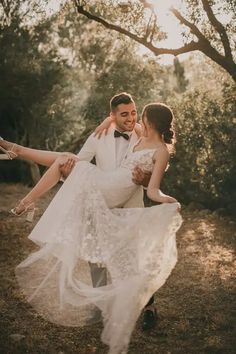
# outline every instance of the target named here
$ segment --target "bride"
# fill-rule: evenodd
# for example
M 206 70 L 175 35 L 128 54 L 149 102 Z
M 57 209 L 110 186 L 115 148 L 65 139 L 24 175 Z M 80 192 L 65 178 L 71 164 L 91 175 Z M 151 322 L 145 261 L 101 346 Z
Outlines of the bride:
M 28 300 L 40 314 L 54 323 L 71 326 L 81 326 L 93 322 L 98 309 L 102 312 L 104 327 L 101 340 L 108 345 L 110 354 L 123 353 L 127 351 L 130 337 L 138 316 L 152 294 L 162 286 L 176 264 L 177 258 L 175 234 L 181 224 L 181 217 L 179 213 L 179 203 L 173 198 L 162 193 L 160 189 L 161 179 L 168 164 L 169 154 L 166 143 L 171 143 L 171 138 L 160 132 L 169 132 L 174 117 L 170 108 L 160 102 L 145 106 L 142 115 L 143 130 L 140 138 L 119 168 L 112 172 L 101 171 L 98 167 L 86 161 L 78 161 L 71 173 L 55 196 L 29 236 L 40 248 L 19 265 L 16 270 L 17 279 Z M 60 153 L 47 152 L 51 165 L 40 181 L 32 190 L 13 210 L 13 214 L 20 215 L 33 210 L 35 201 L 44 193 L 59 181 L 60 177 L 59 165 L 68 157 Z M 147 191 L 149 198 L 162 204 L 147 208 L 118 208 L 135 193 L 137 187 L 132 180 L 132 169 L 136 166 L 152 172 Z M 109 284 L 98 288 L 92 288 L 89 262 L 98 263 L 107 268 L 110 279 Z M 0 146 L 14 155 L 22 147 L 1 140 Z

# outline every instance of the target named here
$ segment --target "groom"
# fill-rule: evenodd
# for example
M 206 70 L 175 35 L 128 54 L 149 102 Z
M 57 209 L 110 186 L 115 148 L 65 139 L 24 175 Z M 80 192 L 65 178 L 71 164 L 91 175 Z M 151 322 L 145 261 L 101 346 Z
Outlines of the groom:
M 135 143 L 137 142 L 138 138 L 134 130 L 135 123 L 137 122 L 137 112 L 134 100 L 131 95 L 125 92 L 115 95 L 110 101 L 110 109 L 115 125 L 115 129 L 110 127 L 107 134 L 103 134 L 101 138 L 94 137 L 94 133 L 90 135 L 78 154 L 80 160 L 90 161 L 95 157 L 96 164 L 101 170 L 108 171 L 112 171 L 119 167 L 122 161 Z M 150 178 L 150 174 L 146 174 L 137 167 L 133 172 L 133 180 L 139 187 L 134 195 L 129 199 L 127 203 L 123 205 L 124 208 L 135 207 L 144 207 L 143 198 L 143 187 L 141 186 L 147 187 Z M 156 310 L 154 306 L 154 298 L 153 295 L 145 307 L 142 324 L 142 329 L 145 330 L 150 329 L 155 326 L 157 319 Z M 106 268 L 90 263 L 91 275 L 94 288 L 107 284 L 107 273 Z M 64 177 L 68 176 L 74 166 L 74 160 L 69 159 L 66 164 L 61 166 L 61 172 Z

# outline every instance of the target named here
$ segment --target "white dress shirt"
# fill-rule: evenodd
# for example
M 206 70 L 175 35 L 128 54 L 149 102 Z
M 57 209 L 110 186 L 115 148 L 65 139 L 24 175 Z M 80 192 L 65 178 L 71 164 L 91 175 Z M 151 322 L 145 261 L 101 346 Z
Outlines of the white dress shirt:
M 122 161 L 125 157 L 127 153 L 129 144 L 130 142 L 131 141 L 127 140 L 121 136 L 116 138 L 115 139 L 115 147 L 116 163 L 116 167 L 118 167 L 120 166 Z M 133 132 L 121 132 L 129 135 L 130 138 L 132 133 Z M 118 130 L 117 128 L 116 130 Z

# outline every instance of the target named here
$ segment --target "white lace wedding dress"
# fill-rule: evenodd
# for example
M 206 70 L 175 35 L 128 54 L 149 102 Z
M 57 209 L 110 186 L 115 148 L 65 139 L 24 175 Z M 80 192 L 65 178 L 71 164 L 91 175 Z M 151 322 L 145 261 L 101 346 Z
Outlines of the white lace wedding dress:
M 75 168 L 62 186 L 33 230 L 29 238 L 40 246 L 39 250 L 31 255 L 16 268 L 16 274 L 21 288 L 26 295 L 28 300 L 40 314 L 54 323 L 71 326 L 82 326 L 95 320 L 99 308 L 102 313 L 104 325 L 102 340 L 108 345 L 110 354 L 126 353 L 131 334 L 140 313 L 152 294 L 163 285 L 176 263 L 177 258 L 175 234 L 181 224 L 181 217 L 178 212 L 179 203 L 157 205 L 152 207 L 123 209 L 118 207 L 128 200 L 138 187 L 132 182 L 132 170 L 135 165 L 151 170 L 153 166 L 153 149 L 132 152 L 123 162 L 122 166 L 113 172 L 103 172 L 94 165 L 83 161 L 77 163 Z M 97 288 L 92 287 L 90 268 L 88 262 L 99 263 L 107 268 L 110 280 L 108 285 Z

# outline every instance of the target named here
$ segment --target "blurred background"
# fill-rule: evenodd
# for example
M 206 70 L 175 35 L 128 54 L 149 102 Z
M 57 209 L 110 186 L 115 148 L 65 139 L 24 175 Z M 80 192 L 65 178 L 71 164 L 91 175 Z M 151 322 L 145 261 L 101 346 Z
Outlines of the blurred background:
M 0 135 L 17 143 L 34 148 L 77 152 L 93 129 L 109 114 L 109 100 L 116 93 L 126 91 L 134 97 L 140 115 L 144 105 L 153 101 L 165 102 L 172 107 L 176 118 L 175 124 L 177 135 L 176 153 L 172 158 L 162 186 L 163 191 L 174 196 L 184 204 L 194 203 L 213 210 L 223 208 L 226 212 L 236 216 L 236 159 L 236 104 L 235 95 L 236 65 L 232 64 L 235 57 L 235 6 L 233 1 L 165 1 L 165 5 L 160 1 L 48 1 L 2 0 L 0 4 Z M 17 160 L 13 161 L 0 161 L 0 182 L 34 184 L 43 170 L 35 165 Z M 199 42 L 199 48 L 170 53 L 182 55 L 160 55 L 151 48 L 180 48 L 192 41 Z M 97 21 L 102 18 L 108 23 L 118 26 L 118 31 L 107 28 Z M 177 12 L 170 11 L 170 6 L 176 6 Z M 127 34 L 120 33 L 119 28 L 124 28 Z M 95 20 L 88 18 L 88 14 L 96 16 Z M 179 13 L 182 17 L 182 28 L 179 24 L 180 20 Z M 183 29 L 183 18 L 188 21 Z M 130 38 L 129 33 L 135 34 L 136 38 Z M 196 30 L 201 31 L 202 38 Z

